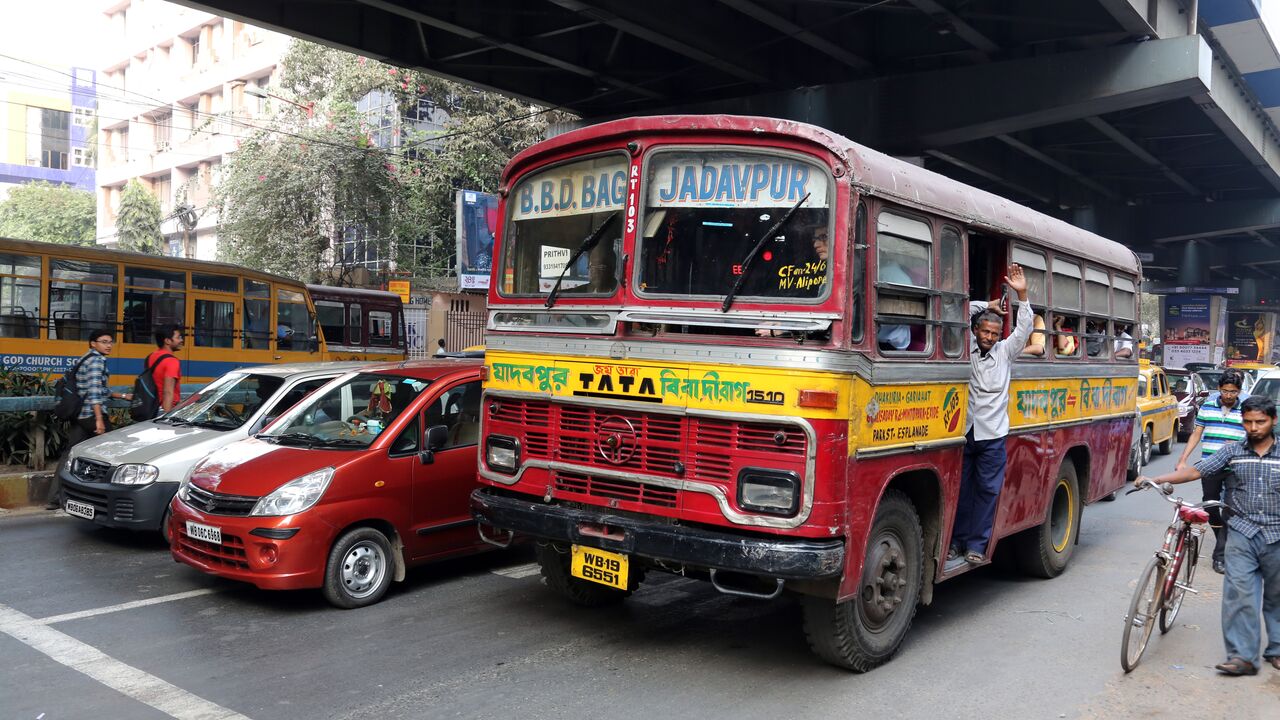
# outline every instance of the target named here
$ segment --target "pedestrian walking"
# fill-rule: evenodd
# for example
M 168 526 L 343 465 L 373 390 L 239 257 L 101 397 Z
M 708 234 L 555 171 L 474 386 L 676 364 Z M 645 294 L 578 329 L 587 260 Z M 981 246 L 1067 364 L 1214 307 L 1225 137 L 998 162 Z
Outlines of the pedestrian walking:
M 154 368 L 152 372 L 159 402 L 159 412 L 168 412 L 180 402 L 180 373 L 181 363 L 175 353 L 182 349 L 184 342 L 184 335 L 181 327 L 177 325 L 166 325 L 158 329 L 153 335 L 158 349 L 146 357 L 145 366 Z
M 445 340 L 442 338 L 437 341 L 437 348 L 434 354 L 438 356 L 446 354 L 445 344 Z
M 1267 643 L 1261 657 L 1280 671 L 1280 447 L 1273 434 L 1277 415 L 1274 401 L 1264 396 L 1252 396 L 1240 403 L 1245 439 L 1227 443 L 1211 456 L 1190 467 L 1184 467 L 1169 474 L 1153 478 L 1138 477 L 1137 484 L 1182 483 L 1228 471 L 1226 501 L 1232 511 L 1227 522 L 1221 621 L 1227 660 L 1214 667 L 1226 676 L 1255 675 L 1258 671 L 1261 640 L 1260 613 L 1267 632 Z
M 130 393 L 111 393 L 109 383 L 110 377 L 106 362 L 114 347 L 114 338 L 111 331 L 96 329 L 89 332 L 88 351 L 78 360 L 75 375 L 78 393 L 82 400 L 81 408 L 76 419 L 72 421 L 68 434 L 67 450 L 89 438 L 106 433 L 112 429 L 106 404 L 112 398 L 133 399 Z M 61 483 L 55 472 L 50 495 L 49 507 L 58 507 L 60 503 Z
M 1185 469 L 1198 442 L 1201 447 L 1201 460 L 1207 460 L 1229 443 L 1238 443 L 1247 437 L 1242 423 L 1241 406 L 1247 395 L 1242 394 L 1243 376 L 1238 370 L 1227 369 L 1219 378 L 1217 394 L 1206 399 L 1197 414 L 1194 428 L 1175 467 L 1176 471 Z M 1221 575 L 1224 571 L 1224 555 L 1226 544 L 1226 530 L 1220 508 L 1215 507 L 1208 510 L 1215 539 L 1212 561 L 1213 570 Z M 1203 500 L 1221 501 L 1223 478 L 1221 474 L 1204 476 L 1201 480 Z
M 1004 283 L 1017 294 L 1018 304 L 1015 325 L 1008 338 L 1000 340 L 1003 323 L 1000 299 L 970 304 L 972 338 L 970 344 L 971 372 L 961 482 L 947 561 L 962 558 L 973 565 L 985 562 L 998 499 L 1004 479 L 1007 460 L 1006 441 L 1009 430 L 1008 405 L 1012 364 L 1025 347 L 1033 326 L 1032 310 L 1028 300 L 1026 275 L 1018 264 L 1010 264 Z

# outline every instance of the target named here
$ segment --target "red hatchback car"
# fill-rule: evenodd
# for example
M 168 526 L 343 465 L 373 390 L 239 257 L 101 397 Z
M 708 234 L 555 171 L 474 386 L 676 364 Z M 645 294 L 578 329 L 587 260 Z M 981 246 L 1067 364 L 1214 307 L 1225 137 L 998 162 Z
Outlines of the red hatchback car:
M 349 373 L 316 390 L 262 432 L 213 452 L 195 466 L 171 503 L 172 554 L 176 560 L 215 575 L 248 582 L 264 589 L 321 588 L 331 604 L 350 609 L 380 601 L 392 579 L 402 580 L 409 565 L 490 549 L 479 538 L 469 508 L 469 495 L 477 485 L 477 442 L 481 390 L 478 360 L 441 359 L 416 363 L 389 365 Z

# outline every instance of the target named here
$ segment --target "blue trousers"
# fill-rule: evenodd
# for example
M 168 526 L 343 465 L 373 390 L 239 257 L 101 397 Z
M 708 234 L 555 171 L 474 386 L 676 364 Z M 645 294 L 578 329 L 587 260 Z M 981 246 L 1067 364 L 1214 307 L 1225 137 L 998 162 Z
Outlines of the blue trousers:
M 971 434 L 966 441 L 963 457 L 962 474 L 951 544 L 964 552 L 977 552 L 985 555 L 992 531 L 999 496 L 1004 480 L 1007 461 L 1006 437 L 982 441 L 974 440 Z
M 1228 658 L 1241 658 L 1258 666 L 1261 641 L 1259 615 L 1267 630 L 1268 643 L 1263 656 L 1268 657 L 1280 657 L 1280 542 L 1266 544 L 1260 533 L 1250 538 L 1233 528 L 1228 528 L 1225 555 L 1226 570 L 1224 580 L 1221 619 L 1225 647 Z

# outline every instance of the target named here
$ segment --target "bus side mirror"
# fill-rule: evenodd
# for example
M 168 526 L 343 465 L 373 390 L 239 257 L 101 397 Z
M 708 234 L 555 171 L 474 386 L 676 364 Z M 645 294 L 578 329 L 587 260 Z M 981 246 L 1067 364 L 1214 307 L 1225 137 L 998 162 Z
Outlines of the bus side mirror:
M 419 454 L 419 459 L 422 465 L 432 464 L 434 461 L 434 453 L 444 447 L 448 441 L 449 430 L 447 426 L 441 425 L 436 425 L 428 428 L 426 434 L 425 443 L 425 447 Z

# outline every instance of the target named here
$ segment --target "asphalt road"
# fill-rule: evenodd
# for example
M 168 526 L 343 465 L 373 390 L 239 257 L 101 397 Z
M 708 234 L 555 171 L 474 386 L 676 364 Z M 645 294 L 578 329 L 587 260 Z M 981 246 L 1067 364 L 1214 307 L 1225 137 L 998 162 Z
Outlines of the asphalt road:
M 377 606 L 355 611 L 333 610 L 314 592 L 274 593 L 207 577 L 172 561 L 158 538 L 103 530 L 56 513 L 0 516 L 0 720 L 92 718 L 471 718 L 777 718 L 781 717 L 1100 718 L 1169 716 L 1177 707 L 1198 718 L 1280 718 L 1280 673 L 1265 667 L 1255 678 L 1220 678 L 1211 670 L 1222 654 L 1219 626 L 1220 577 L 1201 564 L 1200 595 L 1188 598 L 1173 632 L 1154 638 L 1141 666 L 1126 677 L 1117 661 L 1122 623 L 1135 578 L 1160 540 L 1171 506 L 1147 492 L 1086 508 L 1078 551 L 1065 575 L 1050 581 L 1027 579 L 990 566 L 938 587 L 933 605 L 921 609 L 898 658 L 874 672 L 857 676 L 825 665 L 808 652 L 794 601 L 761 602 L 719 595 L 707 583 L 657 576 L 622 606 L 592 612 L 569 606 L 542 587 L 528 552 L 491 555 L 419 569 Z M 1150 471 L 1169 471 L 1175 456 L 1158 457 Z

